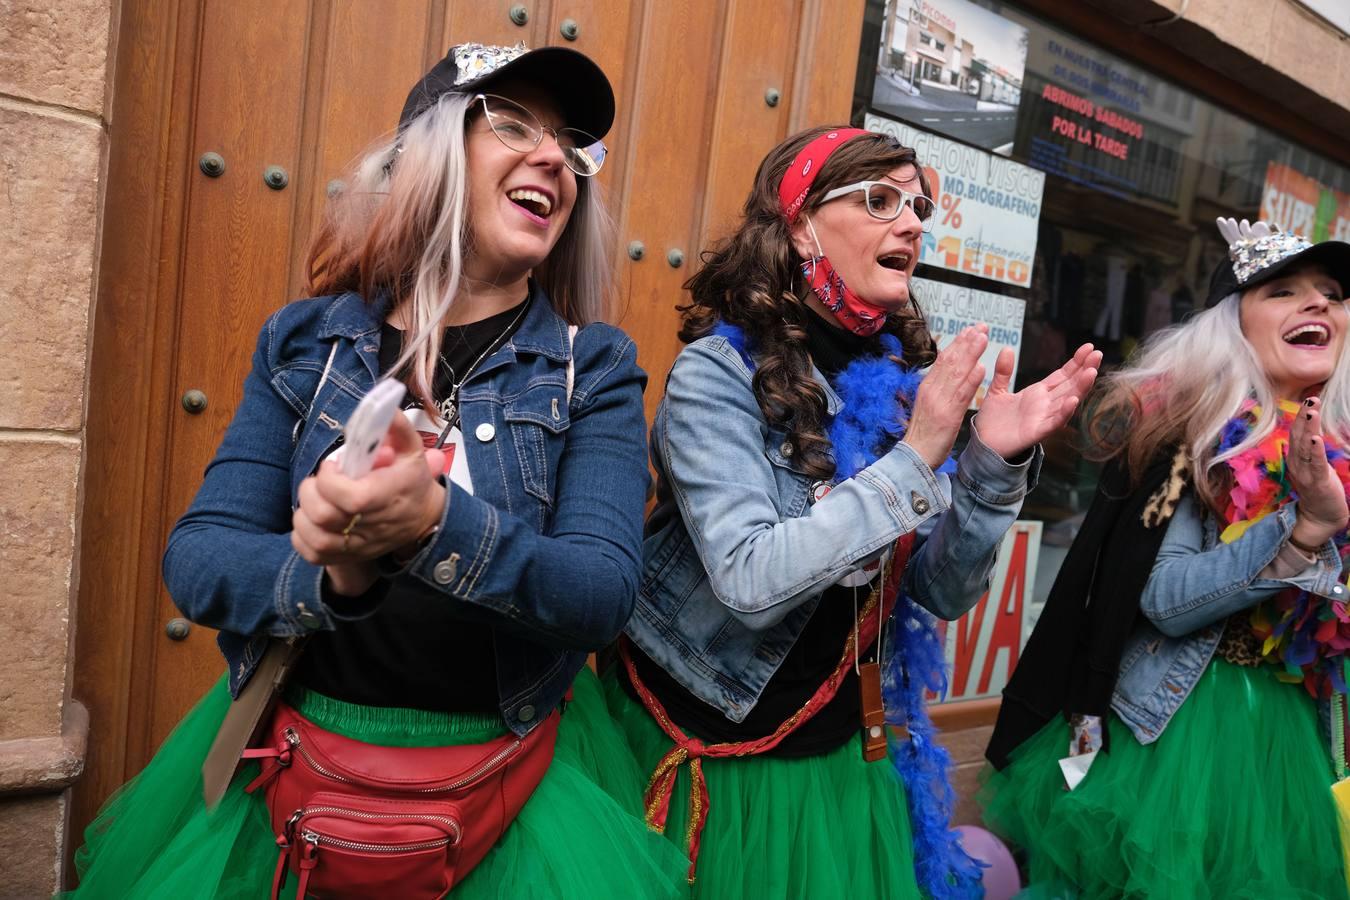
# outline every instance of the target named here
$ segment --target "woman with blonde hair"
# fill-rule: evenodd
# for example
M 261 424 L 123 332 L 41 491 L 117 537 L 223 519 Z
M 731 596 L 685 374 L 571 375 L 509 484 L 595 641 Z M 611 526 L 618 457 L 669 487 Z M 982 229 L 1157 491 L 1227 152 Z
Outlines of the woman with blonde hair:
M 1108 461 L 1097 494 L 1008 687 L 988 754 L 996 768 L 985 788 L 985 820 L 1028 852 L 1032 896 L 1330 898 L 1347 896 L 1336 806 L 1346 799 L 1347 671 L 1350 626 L 1343 572 L 1350 479 L 1350 367 L 1345 350 L 1350 244 L 1311 242 L 1274 226 L 1219 220 L 1230 253 L 1215 270 L 1205 311 L 1153 337 L 1128 366 L 1108 378 L 1087 422 L 1090 447 Z
M 229 673 L 186 718 L 152 761 L 101 813 L 80 856 L 81 896 L 192 897 L 322 896 L 477 897 L 677 897 L 685 890 L 678 855 L 644 828 L 635 799 L 622 807 L 599 783 L 632 796 L 640 784 L 633 760 L 608 718 L 586 655 L 614 640 L 630 614 L 637 581 L 646 475 L 641 373 L 632 340 L 605 323 L 612 236 L 595 181 L 615 107 L 609 83 L 596 64 L 574 50 L 458 45 L 411 90 L 394 137 L 364 156 L 331 208 L 310 255 L 312 298 L 283 306 L 263 327 L 240 405 L 191 507 L 169 537 L 164 580 L 185 616 L 218 630 Z M 379 379 L 401 381 L 409 395 L 362 478 L 344 472 L 342 426 Z M 239 775 L 213 788 L 216 754 L 239 733 L 222 725 L 271 688 L 281 668 L 292 672 L 279 700 L 262 716 Z M 226 778 L 239 756 L 226 752 Z

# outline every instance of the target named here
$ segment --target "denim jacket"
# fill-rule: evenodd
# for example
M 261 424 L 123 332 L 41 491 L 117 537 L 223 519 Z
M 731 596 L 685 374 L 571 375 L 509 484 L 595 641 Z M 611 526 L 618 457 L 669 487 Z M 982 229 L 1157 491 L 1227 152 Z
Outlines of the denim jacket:
M 1320 551 L 1317 562 L 1290 578 L 1283 580 L 1260 577 L 1287 539 L 1295 522 L 1296 504 L 1289 504 L 1250 527 L 1239 539 L 1227 545 L 1220 542 L 1217 522 L 1188 495 L 1181 499 L 1170 523 L 1139 604 L 1143 613 L 1126 643 L 1111 707 L 1143 745 L 1155 741 L 1198 682 L 1219 644 L 1227 618 L 1292 585 L 1326 597 L 1345 598 L 1347 589 L 1338 582 L 1342 564 L 1331 540 Z
M 932 471 L 907 444 L 898 444 L 869 467 L 820 496 L 822 485 L 796 469 L 784 431 L 765 422 L 751 387 L 752 371 L 725 337 L 711 335 L 688 345 L 674 364 L 652 432 L 653 456 L 660 490 L 643 547 L 643 570 L 636 610 L 626 630 L 633 642 L 685 687 L 733 721 L 742 722 L 808 622 L 822 593 L 831 585 L 881 556 L 903 533 L 918 532 L 904 583 L 909 595 L 935 614 L 952 620 L 968 609 L 985 590 L 1000 540 L 1016 518 L 1024 496 L 1034 484 L 1042 453 L 1039 448 L 1018 465 L 1010 465 L 974 436 L 958 461 L 955 481 Z M 816 369 L 831 416 L 841 409 L 841 400 Z
M 480 364 L 461 389 L 462 432 L 475 493 L 451 483 L 438 533 L 397 578 L 399 585 L 453 605 L 465 619 L 493 625 L 501 714 L 508 727 L 522 735 L 558 704 L 590 652 L 613 641 L 630 615 L 639 575 L 643 509 L 648 481 L 642 398 L 645 376 L 637 365 L 634 343 L 614 327 L 596 323 L 579 330 L 569 352 L 567 325 L 532 282 L 530 307 L 515 334 Z M 324 602 L 320 568 L 301 559 L 290 544 L 291 517 L 300 483 L 340 441 L 340 428 L 377 378 L 382 310 L 349 293 L 290 303 L 271 317 L 262 329 L 240 404 L 189 510 L 170 535 L 163 565 L 164 579 L 178 607 L 192 620 L 220 630 L 219 643 L 228 663 L 230 688 L 235 695 L 257 665 L 268 636 L 299 636 L 373 611 L 336 610 Z M 568 357 L 575 358 L 573 393 L 566 401 Z

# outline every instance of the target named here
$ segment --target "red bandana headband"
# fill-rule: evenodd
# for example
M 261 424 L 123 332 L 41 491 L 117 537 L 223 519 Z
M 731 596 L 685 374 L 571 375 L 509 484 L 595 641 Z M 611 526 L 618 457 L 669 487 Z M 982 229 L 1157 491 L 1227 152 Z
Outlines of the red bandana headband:
M 855 128 L 843 128 L 825 133 L 812 140 L 796 155 L 782 179 L 779 191 L 780 207 L 789 225 L 795 221 L 820 169 L 832 154 L 849 141 L 857 137 L 867 135 L 872 132 Z

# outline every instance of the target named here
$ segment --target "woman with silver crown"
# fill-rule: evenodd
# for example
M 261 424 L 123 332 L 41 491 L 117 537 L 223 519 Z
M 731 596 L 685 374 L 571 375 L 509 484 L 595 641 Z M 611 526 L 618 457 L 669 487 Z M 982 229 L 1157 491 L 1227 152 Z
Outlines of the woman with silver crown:
M 680 854 L 642 824 L 637 764 L 610 720 L 586 654 L 614 640 L 632 610 L 640 562 L 646 471 L 641 373 L 632 340 L 606 323 L 612 237 L 596 183 L 615 109 L 611 86 L 596 64 L 575 50 L 457 45 L 412 88 L 394 134 L 360 158 L 311 245 L 309 299 L 285 305 L 263 327 L 240 405 L 192 505 L 171 534 L 164 561 L 165 584 L 186 617 L 219 630 L 228 673 L 186 717 L 147 767 L 102 810 L 78 859 L 81 897 L 294 897 L 663 898 L 687 894 Z M 336 461 L 342 432 L 364 394 L 381 395 L 408 393 L 366 475 Z
M 1105 378 L 1085 423 L 1090 450 L 1106 462 L 1097 494 L 1005 694 L 988 755 L 995 768 L 984 787 L 985 821 L 1027 851 L 1032 896 L 1188 898 L 1331 898 L 1347 896 L 1340 821 L 1350 802 L 1347 762 L 1347 675 L 1350 671 L 1350 592 L 1343 583 L 1350 482 L 1350 369 L 1346 352 L 1350 244 L 1315 243 L 1271 225 L 1220 219 L 1218 224 L 1230 250 L 1213 275 L 1205 311 L 1152 337 L 1127 366 Z

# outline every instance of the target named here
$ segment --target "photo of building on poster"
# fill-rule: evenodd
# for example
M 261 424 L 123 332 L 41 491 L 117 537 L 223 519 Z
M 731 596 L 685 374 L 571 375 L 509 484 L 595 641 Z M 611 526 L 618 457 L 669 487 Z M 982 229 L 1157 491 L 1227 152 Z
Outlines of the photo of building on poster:
M 1012 150 L 1028 42 L 1028 29 L 965 0 L 886 0 L 877 72 L 871 103 L 879 110 L 1006 156 Z

